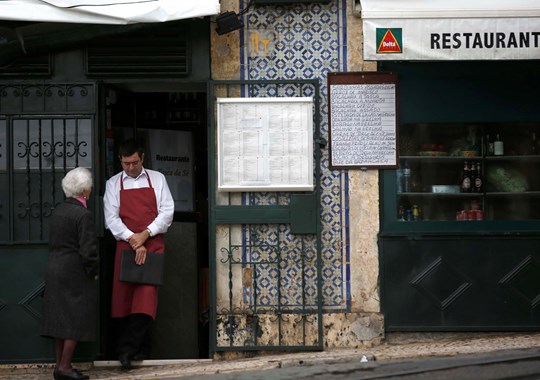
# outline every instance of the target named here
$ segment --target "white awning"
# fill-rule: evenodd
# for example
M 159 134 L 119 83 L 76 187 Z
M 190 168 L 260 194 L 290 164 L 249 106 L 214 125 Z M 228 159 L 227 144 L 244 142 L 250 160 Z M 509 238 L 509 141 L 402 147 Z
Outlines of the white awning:
M 213 15 L 220 13 L 219 0 L 0 0 L 0 19 L 16 21 L 41 22 L 86 23 L 97 24 L 125 24 L 162 22 Z
M 540 0 L 439 0 L 356 0 L 363 22 L 364 44 L 364 60 L 471 60 L 540 59 Z

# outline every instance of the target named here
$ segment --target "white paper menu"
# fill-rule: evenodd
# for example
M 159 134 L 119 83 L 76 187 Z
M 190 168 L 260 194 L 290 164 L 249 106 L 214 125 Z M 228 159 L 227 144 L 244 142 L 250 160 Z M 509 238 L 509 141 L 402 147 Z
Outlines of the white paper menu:
M 309 97 L 283 97 L 279 98 L 217 98 L 218 143 L 218 191 L 313 191 L 313 99 Z

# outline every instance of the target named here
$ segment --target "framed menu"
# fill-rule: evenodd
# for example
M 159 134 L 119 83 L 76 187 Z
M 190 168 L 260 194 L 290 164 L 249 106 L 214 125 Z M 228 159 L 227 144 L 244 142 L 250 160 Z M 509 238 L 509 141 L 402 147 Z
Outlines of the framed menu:
M 276 97 L 272 98 L 217 98 L 217 119 L 218 191 L 312 191 L 314 187 L 313 170 L 313 99 L 309 97 Z
M 397 78 L 396 74 L 387 72 L 351 72 L 349 73 L 329 73 L 327 78 L 328 88 L 328 111 L 330 167 L 334 169 L 369 168 L 397 168 L 397 109 L 396 92 Z

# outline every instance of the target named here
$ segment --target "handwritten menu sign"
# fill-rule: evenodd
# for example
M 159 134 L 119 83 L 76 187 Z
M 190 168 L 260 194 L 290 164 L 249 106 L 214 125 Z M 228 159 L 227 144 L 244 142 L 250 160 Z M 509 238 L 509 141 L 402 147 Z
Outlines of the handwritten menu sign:
M 328 105 L 330 148 L 330 167 L 336 169 L 365 168 L 388 168 L 397 167 L 397 124 L 396 91 L 397 76 L 393 73 L 373 72 L 363 72 L 359 73 L 328 73 Z

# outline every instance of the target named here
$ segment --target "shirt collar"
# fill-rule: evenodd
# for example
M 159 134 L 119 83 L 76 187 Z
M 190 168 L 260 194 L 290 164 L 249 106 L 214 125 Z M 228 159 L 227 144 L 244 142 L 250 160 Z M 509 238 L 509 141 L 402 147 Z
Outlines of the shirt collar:
M 147 174 L 144 168 L 145 167 L 143 167 L 140 174 L 135 178 L 128 176 L 125 171 L 122 171 L 122 180 L 123 182 L 126 178 L 130 178 L 134 180 L 137 180 L 143 176 L 147 176 Z
M 86 208 L 87 208 L 87 200 L 81 196 L 74 196 L 73 198 L 77 200 Z

